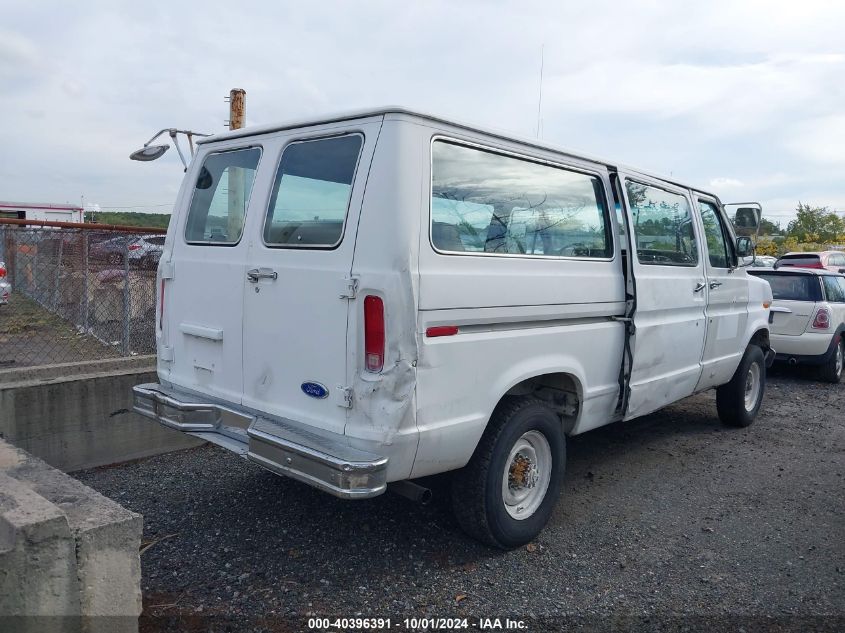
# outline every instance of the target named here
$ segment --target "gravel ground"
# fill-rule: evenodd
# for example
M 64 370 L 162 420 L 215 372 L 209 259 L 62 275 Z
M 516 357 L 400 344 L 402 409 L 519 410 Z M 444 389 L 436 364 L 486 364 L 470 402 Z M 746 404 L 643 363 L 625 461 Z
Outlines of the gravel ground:
M 716 418 L 714 393 L 698 395 L 650 416 L 601 429 L 570 439 L 564 492 L 550 523 L 534 544 L 511 552 L 493 551 L 463 536 L 450 514 L 445 478 L 431 480 L 436 499 L 426 507 L 389 494 L 366 502 L 345 502 L 272 474 L 229 453 L 211 446 L 75 474 L 85 483 L 144 516 L 143 586 L 145 607 L 142 630 L 307 630 L 307 616 L 392 617 L 395 630 L 406 630 L 402 618 L 416 616 L 467 617 L 472 631 L 482 617 L 518 617 L 529 630 L 702 630 L 845 630 L 845 433 L 841 405 L 845 387 L 814 382 L 810 373 L 786 369 L 773 372 L 760 418 L 748 429 L 725 429 Z

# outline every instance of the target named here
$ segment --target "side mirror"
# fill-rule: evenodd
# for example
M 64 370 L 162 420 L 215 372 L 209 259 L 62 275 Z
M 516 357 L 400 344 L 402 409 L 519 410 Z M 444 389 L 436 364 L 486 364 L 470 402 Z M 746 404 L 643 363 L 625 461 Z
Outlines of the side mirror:
M 762 214 L 762 206 L 758 203 L 730 203 L 724 207 L 733 225 L 737 235 L 743 236 L 756 237 L 759 231 Z
M 736 241 L 736 251 L 738 259 L 741 261 L 740 266 L 749 265 L 753 263 L 754 253 L 754 245 L 751 237 L 745 236 L 739 236 Z M 743 259 L 750 257 L 753 259 L 749 262 L 744 262 Z

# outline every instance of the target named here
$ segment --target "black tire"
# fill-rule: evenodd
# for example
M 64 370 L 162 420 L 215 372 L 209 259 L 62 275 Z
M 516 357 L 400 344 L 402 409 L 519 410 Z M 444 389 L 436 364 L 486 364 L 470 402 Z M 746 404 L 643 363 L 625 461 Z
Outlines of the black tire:
M 831 358 L 823 365 L 819 369 L 819 377 L 826 382 L 834 383 L 839 383 L 841 379 L 843 371 L 843 365 L 845 365 L 845 342 L 840 338 L 837 342 Z
M 454 514 L 463 530 L 472 537 L 489 545 L 503 549 L 516 548 L 533 540 L 547 523 L 559 496 L 566 458 L 565 439 L 560 418 L 540 400 L 532 397 L 507 398 L 497 407 L 469 463 L 453 475 L 451 495 Z M 507 468 L 511 472 L 511 465 L 506 463 L 517 442 L 528 432 L 540 433 L 548 444 L 551 466 L 548 487 L 538 507 L 525 519 L 514 519 L 506 509 L 503 491 L 503 479 Z M 524 469 L 520 476 L 526 476 Z
M 123 256 L 119 253 L 109 253 L 106 259 L 107 263 L 114 265 L 123 264 Z
M 754 421 L 761 405 L 764 396 L 766 383 L 766 371 L 764 354 L 760 347 L 752 344 L 748 346 L 742 359 L 731 381 L 717 388 L 717 409 L 719 417 L 723 424 L 734 427 L 747 427 Z M 756 400 L 750 408 L 746 404 L 746 385 L 753 365 L 757 365 L 759 384 Z

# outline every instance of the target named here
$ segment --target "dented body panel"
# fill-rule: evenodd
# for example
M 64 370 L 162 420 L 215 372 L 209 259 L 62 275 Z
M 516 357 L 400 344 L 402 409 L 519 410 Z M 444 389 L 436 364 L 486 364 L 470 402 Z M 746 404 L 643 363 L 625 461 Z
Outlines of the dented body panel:
M 156 330 L 160 386 L 148 385 L 136 391 L 136 411 L 172 427 L 215 441 L 278 473 L 293 476 L 339 496 L 358 499 L 380 493 L 391 482 L 459 469 L 469 461 L 497 405 L 508 395 L 534 395 L 556 410 L 568 435 L 647 413 L 730 379 L 752 337 L 767 330 L 769 285 L 749 278 L 743 269 L 715 270 L 709 263 L 698 199 L 721 206 L 713 196 L 602 161 L 396 108 L 228 134 L 202 141 L 179 195 L 157 277 L 160 291 Z M 685 199 L 690 209 L 697 259 L 678 266 L 643 263 L 628 232 L 639 229 L 631 200 L 614 192 L 612 177 L 649 184 Z M 448 151 L 546 178 L 565 193 L 559 206 L 527 196 L 504 208 L 478 201 L 478 191 L 505 186 L 507 172 L 485 176 L 487 184 L 468 184 L 466 171 L 435 186 L 435 144 L 448 144 Z M 335 147 L 316 162 L 289 149 L 295 145 L 355 135 L 362 139 L 354 168 L 330 166 L 343 152 Z M 366 297 L 376 297 L 383 307 L 383 346 L 369 350 Z M 249 147 L 261 152 L 256 164 L 241 159 L 216 175 L 208 157 L 224 162 Z M 219 201 L 210 194 L 225 172 L 230 193 Z M 222 305 L 205 282 L 219 289 L 222 279 L 233 292 Z M 242 235 L 233 240 L 237 214 L 232 208 L 243 209 Z M 520 176 L 513 185 L 518 197 L 533 181 Z M 652 234 L 649 249 L 665 248 L 666 239 Z M 336 242 L 319 237 L 343 226 Z M 197 209 L 204 196 L 210 199 L 205 217 Z M 626 348 L 633 354 L 629 375 L 625 371 Z M 465 214 L 450 224 L 449 208 Z M 625 324 L 634 302 L 633 329 Z M 584 219 L 593 204 L 597 220 Z M 547 219 L 557 212 L 560 226 Z

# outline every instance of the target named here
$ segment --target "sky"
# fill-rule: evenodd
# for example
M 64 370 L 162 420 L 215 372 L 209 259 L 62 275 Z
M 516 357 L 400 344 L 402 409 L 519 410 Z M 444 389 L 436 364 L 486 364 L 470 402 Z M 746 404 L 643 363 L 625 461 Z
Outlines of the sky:
M 845 212 L 845 4 L 842 0 L 578 1 L 373 1 L 157 2 L 64 2 L 0 1 L 0 200 L 97 203 L 104 209 L 169 212 L 183 174 L 174 149 L 153 163 L 129 162 L 128 155 L 164 126 L 213 133 L 224 131 L 230 88 L 246 89 L 248 126 L 362 107 L 397 104 L 530 137 L 571 149 L 665 175 L 717 193 L 724 202 L 760 200 L 766 217 L 786 225 L 799 201 Z M 541 58 L 543 67 L 542 97 L 538 127 Z

